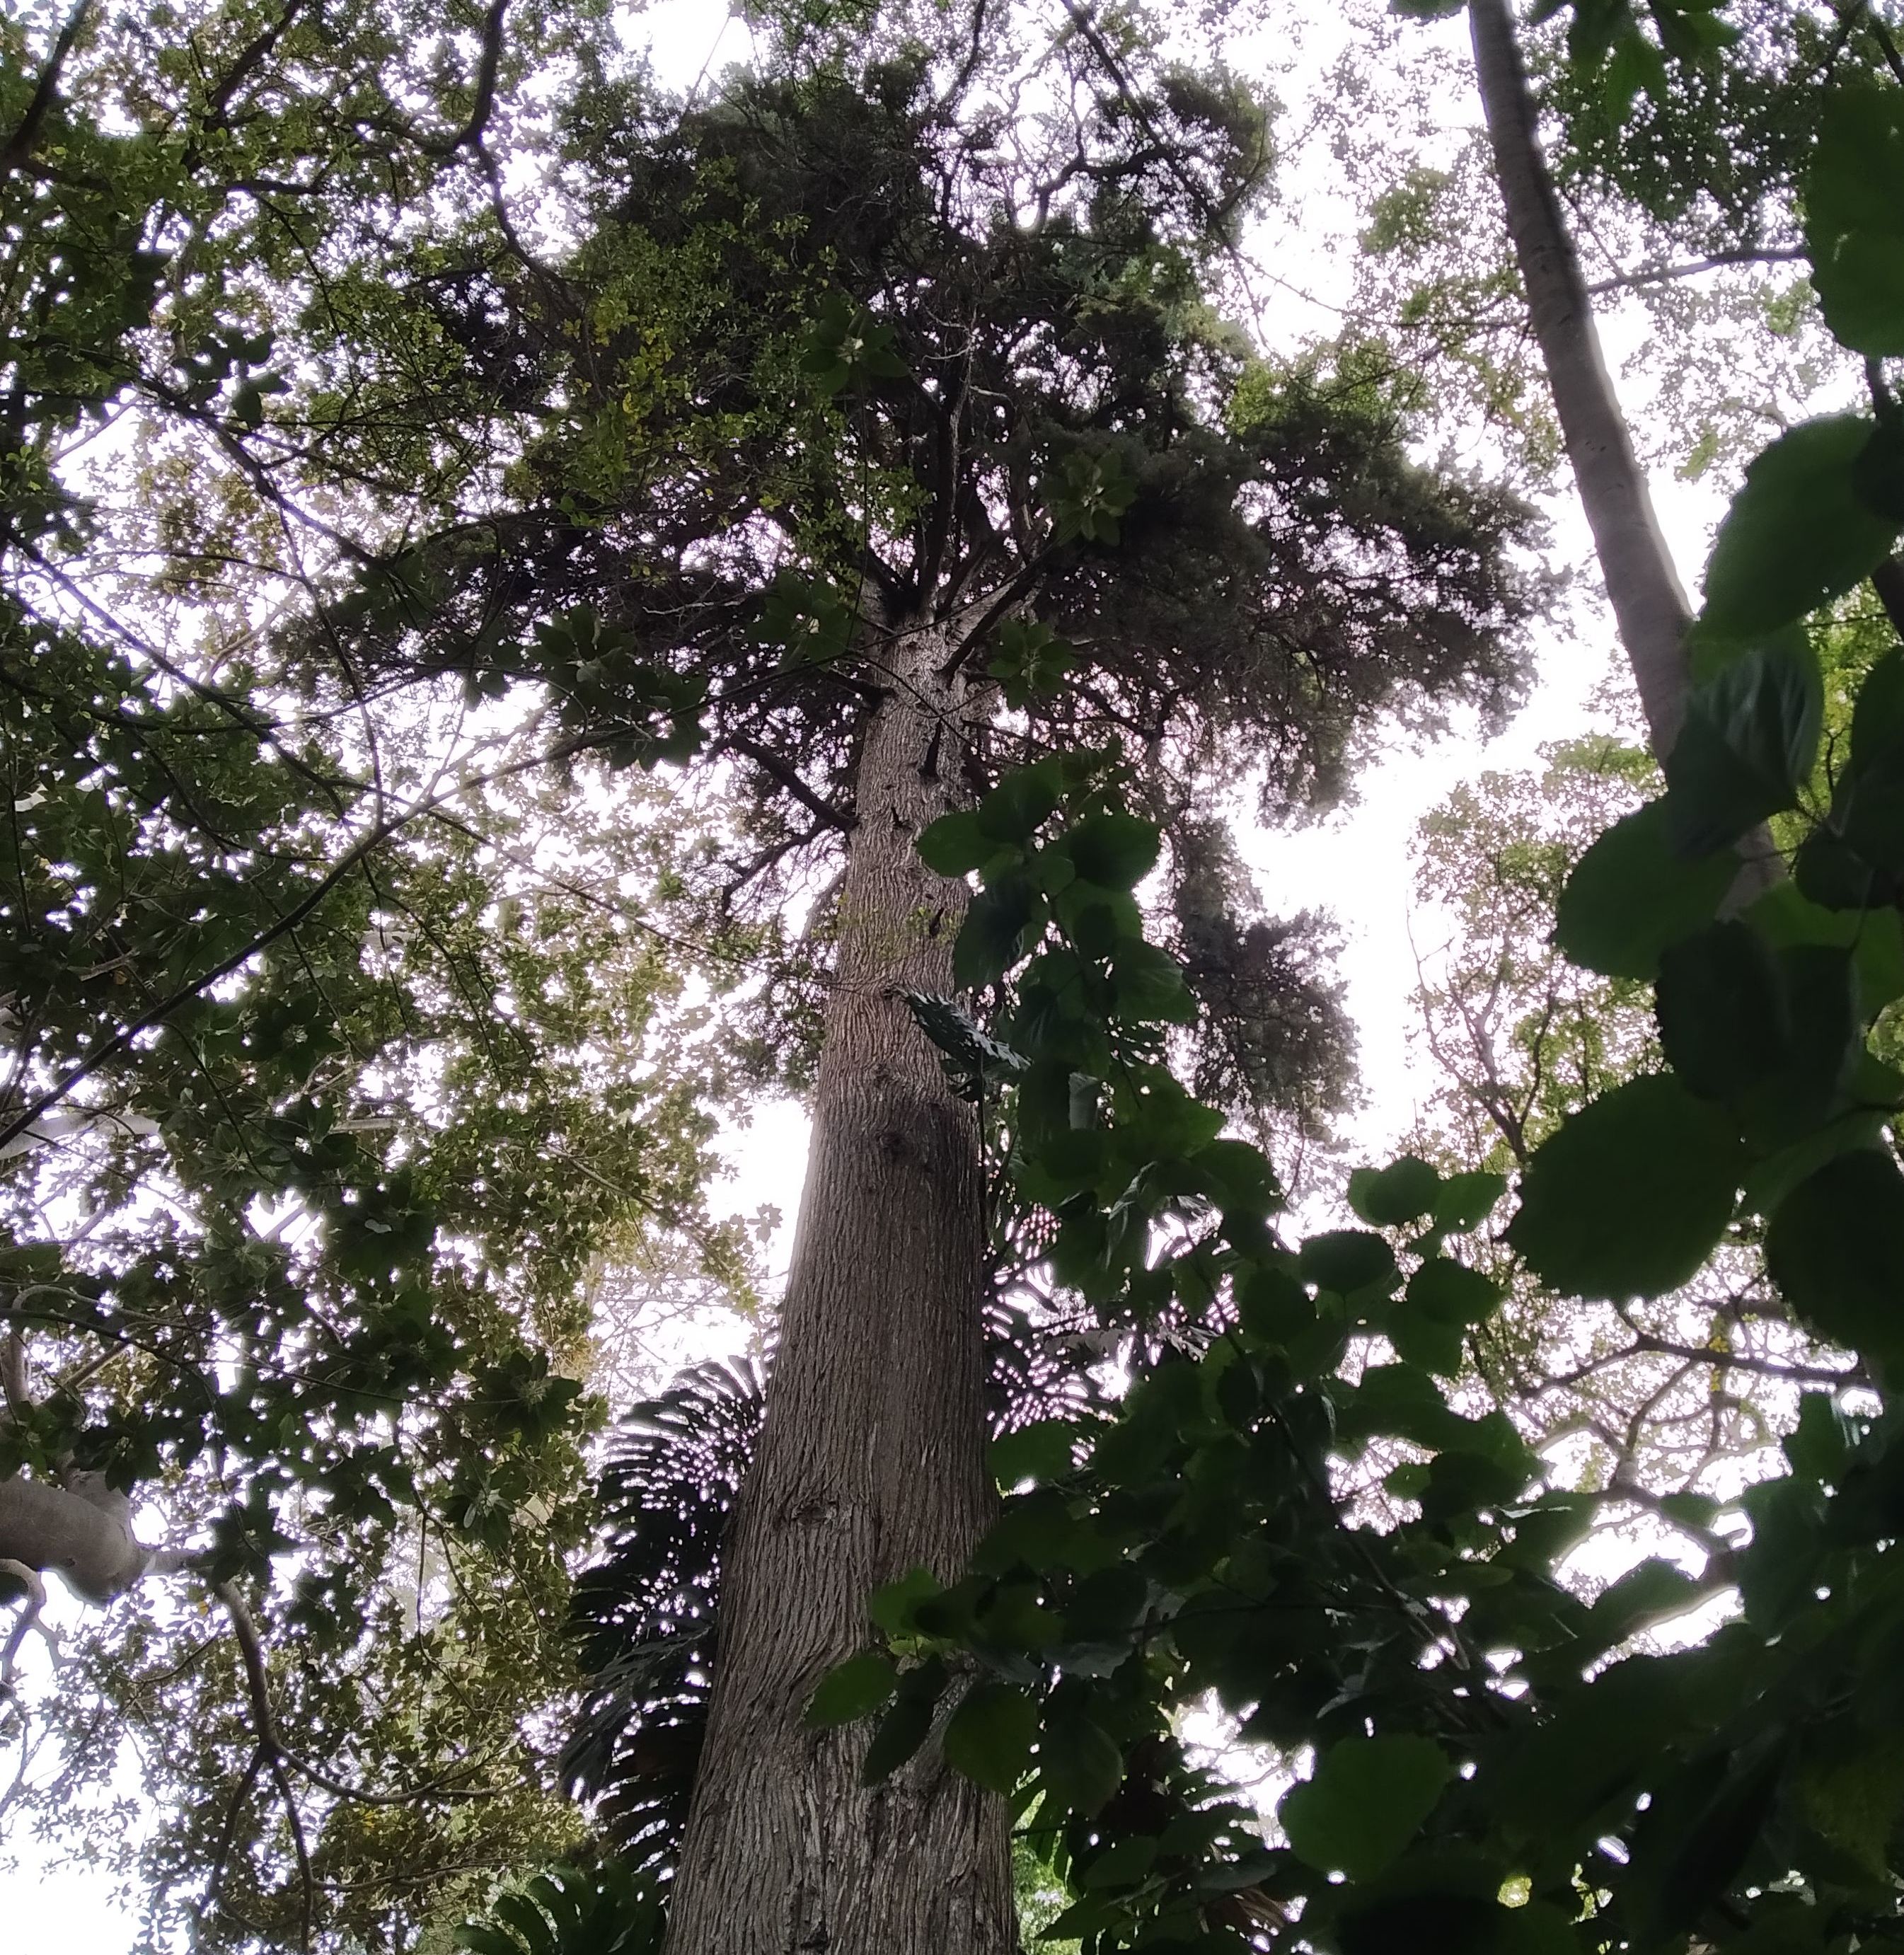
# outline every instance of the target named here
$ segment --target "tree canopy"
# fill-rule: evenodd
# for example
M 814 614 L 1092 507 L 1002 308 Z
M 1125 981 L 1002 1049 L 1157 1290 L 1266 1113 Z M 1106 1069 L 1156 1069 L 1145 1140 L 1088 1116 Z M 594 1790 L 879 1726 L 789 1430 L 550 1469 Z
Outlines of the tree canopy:
M 1385 130 L 1364 263 L 1339 334 L 1274 350 L 1243 325 L 1251 229 L 1278 190 L 1276 105 L 1213 54 L 1225 27 L 1090 5 L 763 8 L 747 63 L 671 91 L 603 11 L 80 5 L 2 37 L 0 471 L 0 1738 L 17 1749 L 0 1817 L 73 1831 L 137 1878 L 153 1946 L 577 1950 L 1013 1955 L 1013 1852 L 1050 1939 L 1115 1951 L 1839 1950 L 1899 1939 L 1894 1384 L 1904 1241 L 1898 748 L 1904 67 L 1880 12 L 1579 0 L 1551 24 L 1468 8 L 1491 147 L 1431 171 Z M 1378 735 L 1496 723 L 1522 698 L 1554 588 L 1530 490 L 1559 453 L 1572 464 L 1655 749 L 1563 744 L 1539 787 L 1484 776 L 1428 826 L 1421 862 L 1462 941 L 1422 1003 L 1448 1087 L 1408 1154 L 1350 1174 L 1333 1214 L 1304 1173 L 1357 1088 L 1327 918 L 1266 909 L 1234 833 L 1347 799 Z M 605 1270 L 758 1298 L 748 1236 L 711 1190 L 721 1131 L 768 1084 L 806 1095 L 814 1138 L 787 1281 L 750 1362 L 695 1368 L 603 1434 Z M 1591 321 L 1607 288 L 1651 295 L 1695 468 L 1748 458 L 1692 610 L 1679 590 Z M 1827 351 L 1770 445 L 1711 374 L 1792 325 Z M 1462 465 L 1444 440 L 1477 398 L 1515 438 Z M 1591 282 L 1572 234 L 1604 221 L 1641 265 Z M 1662 300 L 1714 273 L 1752 282 L 1730 313 Z

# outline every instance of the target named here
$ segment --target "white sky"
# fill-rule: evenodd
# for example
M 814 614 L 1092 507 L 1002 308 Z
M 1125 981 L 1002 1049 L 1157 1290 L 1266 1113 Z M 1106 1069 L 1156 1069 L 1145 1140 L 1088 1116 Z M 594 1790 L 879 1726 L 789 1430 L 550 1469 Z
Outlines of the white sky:
M 1416 1105 L 1408 1040 L 1415 969 L 1410 943 L 1409 841 L 1418 820 L 1460 782 L 1487 769 L 1530 766 L 1541 743 L 1582 731 L 1586 697 L 1604 678 L 1616 643 L 1595 576 L 1589 575 L 1569 608 L 1564 628 L 1547 633 L 1539 650 L 1539 681 L 1528 706 L 1501 736 L 1484 744 L 1471 730 L 1418 753 L 1397 745 L 1362 776 L 1359 804 L 1337 817 L 1294 833 L 1246 833 L 1242 840 L 1272 913 L 1315 907 L 1335 912 L 1345 940 L 1340 967 L 1361 1039 L 1361 1070 L 1371 1100 L 1354 1135 L 1371 1159 L 1412 1124 Z M 94 1872 L 52 1864 L 23 1842 L 20 1864 L 0 1873 L 0 1955 L 14 1947 L 58 1948 L 63 1955 L 126 1955 L 135 1927 Z M 1346 296 L 1347 244 L 1355 217 L 1327 181 L 1328 158 L 1311 153 L 1283 187 L 1283 208 L 1301 207 L 1304 229 L 1284 231 L 1257 255 L 1273 257 L 1277 338 L 1329 334 L 1337 323 L 1326 301 Z M 1231 65 L 1245 75 L 1274 74 L 1277 91 L 1292 109 L 1355 29 L 1333 0 L 1289 0 L 1273 38 L 1232 49 Z M 783 1102 L 760 1108 L 750 1128 L 729 1137 L 732 1205 L 744 1213 L 770 1201 L 791 1223 L 805 1149 L 805 1119 L 798 1108 Z M 713 76 L 746 52 L 747 29 L 707 0 L 665 0 L 643 16 L 662 75 L 683 84 Z M 1723 499 L 1720 484 L 1681 483 L 1656 473 L 1653 489 L 1685 582 L 1694 590 Z M 1555 560 L 1579 567 L 1591 562 L 1585 527 L 1570 493 L 1550 504 Z M 1616 373 L 1641 338 L 1637 310 L 1601 317 Z M 1465 24 L 1458 20 L 1416 30 L 1451 49 L 1465 46 Z M 1478 110 L 1468 96 L 1447 103 L 1452 127 L 1474 121 Z M 784 1263 L 785 1230 L 774 1251 Z M 1304 305 L 1297 291 L 1326 301 Z M 1422 948 L 1434 941 L 1430 918 Z

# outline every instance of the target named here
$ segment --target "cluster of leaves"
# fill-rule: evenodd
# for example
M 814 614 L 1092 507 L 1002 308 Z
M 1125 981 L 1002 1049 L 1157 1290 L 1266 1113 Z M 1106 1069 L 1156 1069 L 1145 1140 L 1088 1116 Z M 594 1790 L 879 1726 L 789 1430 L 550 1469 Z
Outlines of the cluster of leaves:
M 661 1955 L 664 1917 L 659 1899 L 637 1876 L 615 1861 L 590 1867 L 555 1865 L 495 1899 L 489 1921 L 467 1924 L 457 1931 L 457 1944 L 471 1955 Z
M 190 1572 L 147 1583 L 69 1637 L 61 1664 L 2 1708 L 8 1824 L 87 1830 L 88 1852 L 145 1884 L 156 1936 L 189 1916 L 203 1946 L 404 1945 L 464 1888 L 572 1842 L 538 1710 L 568 1683 L 566 1557 L 584 1528 L 590 1281 L 598 1258 L 632 1237 L 666 1238 L 696 1261 L 707 1120 L 692 1107 L 679 1049 L 644 1041 L 677 992 L 672 968 L 625 897 L 646 872 L 638 795 L 551 777 L 550 763 L 589 748 L 649 764 L 692 750 L 694 702 L 676 681 L 615 668 L 626 710 L 583 738 L 552 739 L 491 691 L 367 689 L 337 647 L 364 616 L 405 627 L 436 595 L 402 552 L 366 568 L 393 503 L 439 515 L 486 474 L 526 383 L 494 342 L 493 120 L 520 81 L 602 30 L 590 8 L 546 8 L 505 37 L 504 9 L 210 1 L 110 9 L 83 4 L 0 24 L 0 263 L 8 294 L 0 401 L 0 1478 L 102 1473 Z M 585 615 L 545 618 L 542 650 L 582 688 L 621 649 Z M 210 1586 L 260 1597 L 263 1691 L 208 1610 Z M 126 1746 L 145 1747 L 146 1808 L 122 1799 Z
M 1802 617 L 1878 568 L 1899 527 L 1889 500 L 1889 398 L 1879 379 L 1879 414 L 1795 429 L 1751 471 L 1714 547 L 1698 634 L 1699 682 L 1660 796 L 1613 825 L 1574 868 L 1559 901 L 1559 943 L 1590 971 L 1654 984 L 1662 1062 L 1564 1119 L 1528 1160 L 1506 1242 L 1555 1292 L 1589 1299 L 1656 1296 L 1682 1285 L 1736 1231 L 1763 1227 L 1770 1277 L 1798 1323 L 1858 1355 L 1856 1390 L 1805 1396 L 1783 1448 L 1788 1468 L 1732 1503 L 1671 1497 L 1707 1548 L 1699 1572 L 1651 1558 L 1590 1598 L 1566 1575 L 1598 1497 L 1556 1484 L 1507 1415 L 1456 1387 L 1463 1332 L 1498 1308 L 1499 1286 L 1447 1251 L 1505 1193 L 1502 1178 L 1403 1160 L 1351 1186 L 1364 1228 L 1282 1240 L 1269 1163 L 1172 1079 L 1159 1053 L 1186 994 L 1127 896 L 1158 839 L 1116 805 L 1114 774 L 1087 764 L 1014 778 L 921 839 L 929 859 L 983 877 L 958 953 L 968 981 L 1003 983 L 1001 1165 L 1018 1199 L 1047 1217 L 1051 1273 L 1126 1333 L 1133 1383 L 1113 1415 L 1028 1428 L 996 1450 L 1006 1508 L 965 1578 L 946 1588 L 922 1570 L 873 1598 L 882 1642 L 829 1676 L 811 1707 L 817 1723 L 883 1713 L 866 1769 L 889 1771 L 942 1724 L 947 1759 L 1030 1812 L 1080 1897 L 1055 1927 L 1091 1950 L 1316 1947 L 1361 1955 L 1424 1935 L 1447 1950 L 1836 1947 L 1898 1938 L 1898 1512 L 1904 1444 L 1888 1389 L 1904 1356 L 1904 1181 L 1887 1135 L 1904 1084 L 1868 1047 L 1870 1023 L 1904 988 L 1895 829 L 1904 648 L 1871 670 L 1823 803 L 1811 798 L 1824 688 Z M 1886 293 L 1887 218 L 1866 215 L 1844 172 L 1882 168 L 1860 134 L 1904 100 L 1851 96 L 1828 109 L 1808 201 L 1819 287 L 1836 329 L 1878 358 L 1904 322 Z M 1173 1720 L 1213 1694 L 1250 1739 L 1314 1763 L 1279 1808 L 1285 1845 L 1264 1847 L 1182 1762 Z M 1723 1626 L 1670 1654 L 1634 1648 L 1643 1629 L 1718 1598 L 1732 1604 Z M 1796 837 L 1789 878 L 1737 852 L 1770 816 Z
M 1904 987 L 1893 823 L 1902 648 L 1864 680 L 1827 804 L 1809 807 L 1823 689 L 1802 615 L 1874 571 L 1894 537 L 1884 416 L 1799 427 L 1751 471 L 1714 549 L 1698 637 L 1702 677 L 1660 798 L 1619 821 L 1579 861 L 1561 896 L 1561 947 L 1595 972 L 1654 981 L 1663 1062 L 1564 1119 L 1528 1159 L 1506 1241 L 1550 1289 L 1585 1298 L 1653 1297 L 1680 1286 L 1741 1226 L 1764 1224 L 1770 1274 L 1800 1324 L 1859 1354 L 1865 1387 L 1850 1399 L 1810 1393 L 1784 1446 L 1789 1472 L 1745 1490 L 1731 1534 L 1714 1501 L 1680 1497 L 1709 1547 L 1702 1575 L 1648 1560 L 1589 1601 L 1565 1577 L 1596 1497 L 1554 1484 L 1506 1413 L 1449 1402 L 1464 1332 L 1497 1308 L 1497 1286 L 1446 1251 L 1500 1198 L 1504 1181 L 1403 1160 L 1350 1188 L 1366 1229 L 1280 1240 L 1269 1165 L 1157 1066 L 1160 1028 L 1181 1012 L 1182 978 L 1147 944 L 1125 889 L 1158 845 L 1089 775 L 1018 778 L 922 839 L 930 861 L 984 878 L 959 946 L 968 981 L 1006 981 L 1004 1168 L 1018 1198 L 1050 1214 L 1051 1272 L 1131 1335 L 1131 1387 L 1113 1418 L 1034 1427 L 999 1448 L 999 1477 L 1017 1491 L 965 1579 L 946 1590 L 923 1571 L 873 1598 L 884 1643 L 832 1673 L 813 1701 L 817 1723 L 884 1711 L 867 1773 L 892 1770 L 943 1719 L 946 1758 L 1032 1812 L 1080 1897 L 1055 1928 L 1087 1947 L 1386 1947 L 1405 1933 L 1446 1949 L 1663 1949 L 1685 1944 L 1813 1950 L 1897 1938 L 1896 1506 L 1904 1453 L 1887 1387 L 1903 1358 L 1904 1181 L 1886 1135 L 1904 1085 L 1867 1047 L 1867 1025 Z M 1843 172 L 1874 165 L 1857 132 L 1896 105 L 1853 95 L 1829 112 L 1811 200 L 1821 292 L 1841 332 L 1881 353 L 1904 320 L 1884 289 L 1896 259 Z M 1174 1716 L 1213 1692 L 1248 1739 L 1317 1761 L 1279 1808 L 1285 1846 L 1252 1846 L 1171 1758 Z M 1719 1595 L 1735 1598 L 1735 1619 L 1676 1654 L 1634 1652 L 1638 1630 Z M 1772 884 L 1735 848 L 1773 814 L 1802 828 L 1792 877 Z M 1357 1459 L 1385 1467 L 1380 1525 Z

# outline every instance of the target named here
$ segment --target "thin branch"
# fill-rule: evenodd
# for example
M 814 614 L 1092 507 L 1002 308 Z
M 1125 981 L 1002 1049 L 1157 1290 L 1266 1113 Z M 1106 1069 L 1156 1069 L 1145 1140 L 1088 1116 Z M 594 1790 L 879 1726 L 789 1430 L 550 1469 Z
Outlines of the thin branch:
M 1647 267 L 1588 283 L 1585 289 L 1589 294 L 1597 295 L 1695 276 L 1728 266 L 1802 260 L 1808 255 L 1802 246 L 1744 248 L 1717 252 L 1701 260 L 1677 264 Z
M 846 834 L 857 824 L 857 816 L 838 809 L 817 793 L 789 763 L 759 743 L 742 735 L 731 735 L 721 743 L 725 748 L 742 755 L 761 768 L 823 823 Z
M 426 153 L 440 158 L 449 157 L 465 147 L 480 147 L 493 110 L 505 36 L 505 24 L 509 0 L 494 0 L 484 16 L 480 55 L 475 93 L 470 115 L 461 130 L 452 138 L 424 141 L 422 146 Z
M 469 789 L 559 761 L 622 737 L 614 732 L 597 732 L 569 738 L 537 755 L 470 776 L 461 776 L 420 800 L 404 803 L 373 826 L 300 900 L 216 966 L 182 984 L 105 1041 L 0 1129 L 0 1149 L 30 1130 L 36 1121 L 143 1032 L 162 1023 L 176 1010 L 243 966 L 262 950 L 297 927 L 386 839 L 411 822 Z

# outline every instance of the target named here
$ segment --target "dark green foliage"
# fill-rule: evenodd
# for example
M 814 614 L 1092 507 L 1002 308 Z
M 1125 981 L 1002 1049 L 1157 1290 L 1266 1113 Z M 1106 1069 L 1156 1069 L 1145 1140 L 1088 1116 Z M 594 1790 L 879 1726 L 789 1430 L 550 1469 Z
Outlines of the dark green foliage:
M 1805 185 L 1805 228 L 1814 282 L 1827 322 L 1841 342 L 1858 352 L 1877 356 L 1904 354 L 1904 121 L 1897 90 L 1860 88 L 1844 90 L 1830 98 Z
M 672 1865 L 705 1727 L 707 1680 L 716 1629 L 721 1548 L 729 1516 L 757 1440 L 763 1402 L 760 1377 L 749 1364 L 704 1364 L 682 1375 L 664 1394 L 637 1409 L 615 1428 L 597 1495 L 605 1554 L 578 1579 L 572 1607 L 580 1665 L 590 1680 L 579 1716 L 560 1762 L 565 1784 L 590 1802 L 629 1863 L 648 1868 Z
M 1736 859 L 1717 852 L 1688 858 L 1671 846 L 1670 806 L 1662 799 L 1622 818 L 1592 843 L 1567 880 L 1556 911 L 1555 941 L 1570 959 L 1590 970 L 1611 976 L 1651 978 L 1666 947 L 1714 915 L 1738 874 Z
M 799 37 L 795 52 L 688 109 L 600 81 L 565 107 L 583 240 L 561 264 L 498 272 L 512 327 L 557 399 L 511 477 L 508 506 L 414 544 L 405 558 L 428 602 L 357 622 L 357 654 L 372 670 L 457 670 L 480 689 L 545 682 L 565 725 L 607 738 L 625 724 L 636 685 L 693 682 L 707 757 L 725 761 L 749 799 L 738 846 L 697 870 L 689 894 L 762 920 L 836 852 L 852 818 L 859 728 L 891 663 L 891 635 L 924 625 L 948 632 L 949 662 L 996 681 L 946 753 L 977 801 L 1000 767 L 1121 736 L 1152 800 L 1179 804 L 1254 773 L 1277 811 L 1335 795 L 1355 730 L 1386 711 L 1424 723 L 1456 700 L 1497 712 L 1518 692 L 1522 629 L 1542 592 L 1512 561 L 1529 515 L 1508 496 L 1419 465 L 1379 383 L 1267 366 L 1212 314 L 1202 282 L 1208 254 L 1267 181 L 1264 112 L 1236 83 L 1135 65 L 1128 96 L 1068 36 L 1053 56 L 1076 81 L 1072 108 L 1040 131 L 1037 161 L 968 136 L 1000 126 L 1024 52 L 1002 13 L 965 30 L 908 9 L 903 33 Z M 1212 927 L 1189 971 L 1213 1069 L 1266 1117 L 1314 1128 L 1342 1098 L 1342 1023 L 1307 926 L 1257 922 L 1245 901 L 1194 906 Z M 961 983 L 988 984 L 1053 891 L 992 882 L 961 946 Z M 996 807 L 940 824 L 928 858 L 946 874 L 983 867 L 989 843 L 1014 840 L 1028 811 Z M 1125 890 L 1147 868 L 1111 827 L 1079 838 L 1081 879 Z M 574 661 L 537 648 L 536 628 L 586 606 L 603 619 L 609 650 Z M 1182 986 L 1133 968 L 1128 1009 L 1190 1018 Z M 1197 877 L 1173 831 L 1164 870 L 1177 887 Z
M 1898 532 L 1899 519 L 1871 505 L 1861 484 L 1857 466 L 1877 433 L 1874 423 L 1861 416 L 1843 415 L 1801 424 L 1780 438 L 1750 464 L 1744 486 L 1720 525 L 1707 566 L 1701 625 L 1721 638 L 1750 639 L 1768 636 L 1860 582 L 1887 554 Z
M 1399 1736 L 1343 1739 L 1319 1759 L 1314 1774 L 1285 1797 L 1277 1814 L 1294 1850 L 1310 1865 L 1324 1872 L 1342 1872 L 1357 1881 L 1366 1881 L 1383 1872 L 1402 1853 L 1437 1804 L 1452 1772 L 1446 1756 L 1430 1739 Z
M 1670 1075 L 1650 1075 L 1613 1088 L 1567 1122 L 1535 1154 L 1522 1184 L 1522 1204 L 1509 1229 L 1509 1242 L 1551 1288 L 1594 1299 L 1657 1295 L 1689 1280 L 1712 1253 L 1731 1217 L 1745 1159 L 1732 1125 Z
M 615 1862 L 607 1862 L 592 1868 L 559 1865 L 536 1875 L 492 1902 L 487 1921 L 466 1923 L 456 1933 L 457 1946 L 474 1955 L 661 1955 L 666 1917 L 656 1890 Z

